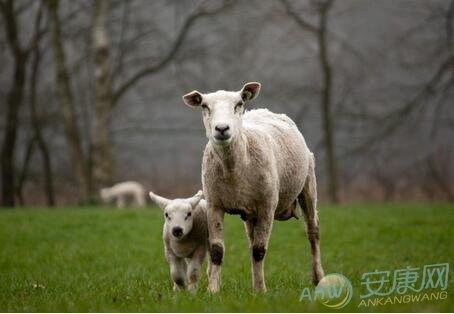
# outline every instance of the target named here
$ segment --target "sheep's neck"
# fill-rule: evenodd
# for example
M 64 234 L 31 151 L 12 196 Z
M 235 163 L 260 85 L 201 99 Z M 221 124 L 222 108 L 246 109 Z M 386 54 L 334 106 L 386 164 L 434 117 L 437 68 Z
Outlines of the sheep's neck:
M 247 149 L 247 140 L 243 133 L 242 135 L 232 140 L 231 144 L 224 146 L 214 145 L 214 149 L 222 164 L 224 174 L 229 175 L 233 175 L 234 172 L 241 169 L 243 165 L 247 163 L 248 158 Z

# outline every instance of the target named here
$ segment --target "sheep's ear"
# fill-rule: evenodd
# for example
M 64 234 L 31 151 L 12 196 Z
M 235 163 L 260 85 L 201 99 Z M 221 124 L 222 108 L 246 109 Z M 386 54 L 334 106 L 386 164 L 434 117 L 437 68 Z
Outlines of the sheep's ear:
M 199 92 L 195 90 L 187 94 L 182 97 L 184 102 L 189 106 L 192 107 L 197 107 L 201 105 L 203 97 L 202 93 Z
M 203 197 L 203 193 L 200 189 L 197 194 L 196 194 L 192 197 L 186 200 L 190 203 L 190 204 L 192 208 L 195 208 L 202 199 Z
M 154 201 L 161 209 L 165 209 L 165 207 L 169 204 L 170 200 L 163 197 L 157 195 L 150 191 L 149 194 L 150 197 L 152 201 Z
M 258 96 L 261 86 L 261 84 L 257 82 L 249 82 L 244 85 L 240 93 L 243 100 L 244 101 L 248 101 L 252 100 Z

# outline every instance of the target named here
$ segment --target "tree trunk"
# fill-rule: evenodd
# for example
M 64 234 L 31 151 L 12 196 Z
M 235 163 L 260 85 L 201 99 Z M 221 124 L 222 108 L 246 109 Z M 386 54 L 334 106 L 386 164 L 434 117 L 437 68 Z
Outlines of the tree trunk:
M 326 152 L 326 163 L 329 179 L 329 197 L 332 202 L 339 202 L 337 175 L 337 164 L 333 132 L 331 108 L 332 82 L 332 73 L 328 55 L 326 34 L 327 24 L 327 13 L 331 4 L 325 3 L 327 4 L 321 4 L 320 13 L 320 21 L 318 38 L 319 48 L 319 59 L 322 70 L 322 87 L 321 104 L 323 128 L 324 141 Z
M 32 122 L 36 143 L 41 153 L 42 160 L 43 164 L 45 192 L 47 203 L 47 205 L 51 207 L 55 205 L 55 199 L 53 186 L 53 182 L 51 160 L 49 150 L 42 133 L 42 127 L 36 106 L 36 95 L 38 80 L 39 65 L 41 58 L 39 43 L 37 41 L 33 48 L 33 56 L 31 68 L 30 85 L 30 106 Z
M 90 191 L 89 192 L 90 182 L 79 132 L 77 118 L 72 91 L 70 85 L 70 76 L 67 67 L 61 31 L 61 24 L 58 15 L 58 0 L 48 0 L 46 3 L 50 16 L 52 27 L 52 42 L 55 56 L 56 66 L 56 78 L 58 98 L 62 109 L 65 122 L 66 134 L 71 151 L 71 159 L 75 169 L 79 189 L 78 193 L 79 201 L 85 203 L 89 201 Z
M 15 206 L 15 163 L 15 152 L 17 135 L 19 110 L 22 104 L 25 78 L 25 58 L 22 56 L 15 56 L 15 63 L 14 78 L 12 82 L 13 85 L 7 96 L 7 103 L 8 107 L 6 117 L 6 128 L 3 140 L 1 157 L 2 179 L 2 206 Z
M 19 122 L 18 119 L 19 111 L 23 101 L 24 88 L 25 82 L 27 54 L 20 46 L 16 19 L 14 10 L 13 1 L 7 1 L 6 3 L 2 3 L 1 10 L 4 20 L 6 35 L 9 47 L 12 53 L 14 61 L 14 71 L 13 78 L 11 82 L 11 87 L 7 95 L 7 111 L 5 116 L 6 126 L 2 144 L 1 157 L 2 200 L 2 206 L 15 206 L 15 171 L 16 167 L 15 162 L 15 154 L 18 126 Z
M 24 206 L 25 204 L 24 198 L 23 195 L 23 187 L 26 180 L 28 176 L 29 165 L 31 160 L 33 156 L 36 143 L 36 139 L 33 135 L 32 137 L 29 141 L 24 157 L 21 170 L 19 174 L 19 177 L 17 181 L 16 191 L 20 206 Z
M 92 136 L 93 140 L 92 155 L 93 166 L 92 170 L 93 178 L 93 192 L 97 191 L 101 188 L 111 185 L 112 181 L 112 165 L 111 142 L 109 133 L 110 129 L 111 113 L 113 98 L 112 64 L 110 52 L 110 42 L 106 23 L 109 15 L 109 1 L 103 0 L 95 0 L 92 34 L 93 45 L 95 57 L 95 110 L 96 114 L 95 123 Z

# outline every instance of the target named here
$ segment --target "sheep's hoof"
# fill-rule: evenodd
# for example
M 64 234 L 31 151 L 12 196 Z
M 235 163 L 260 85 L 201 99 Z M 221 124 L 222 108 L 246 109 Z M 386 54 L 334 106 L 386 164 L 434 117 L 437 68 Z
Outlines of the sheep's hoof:
M 265 285 L 264 284 L 258 287 L 254 287 L 254 293 L 260 294 L 261 293 L 266 293 L 267 291 L 267 289 Z
M 317 286 L 319 282 L 323 279 L 324 275 L 324 273 L 322 269 L 317 269 L 313 271 L 313 279 L 312 279 L 314 286 Z

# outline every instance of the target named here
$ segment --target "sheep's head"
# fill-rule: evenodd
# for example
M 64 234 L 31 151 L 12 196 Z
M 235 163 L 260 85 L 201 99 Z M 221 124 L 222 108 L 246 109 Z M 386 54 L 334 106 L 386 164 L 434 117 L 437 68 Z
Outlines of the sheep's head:
M 193 211 L 204 196 L 201 190 L 197 194 L 190 198 L 184 199 L 178 199 L 170 200 L 150 192 L 149 193 L 150 198 L 164 211 L 165 219 L 166 232 L 176 239 L 178 240 L 183 238 L 192 230 L 193 224 Z
M 257 97 L 260 90 L 260 83 L 255 82 L 251 82 L 245 84 L 241 90 L 237 92 L 221 91 L 205 94 L 201 93 L 197 91 L 193 91 L 183 96 L 184 102 L 191 107 L 201 107 L 203 114 L 203 119 L 206 131 L 206 135 L 211 142 L 217 145 L 227 145 L 241 132 L 245 103 Z

